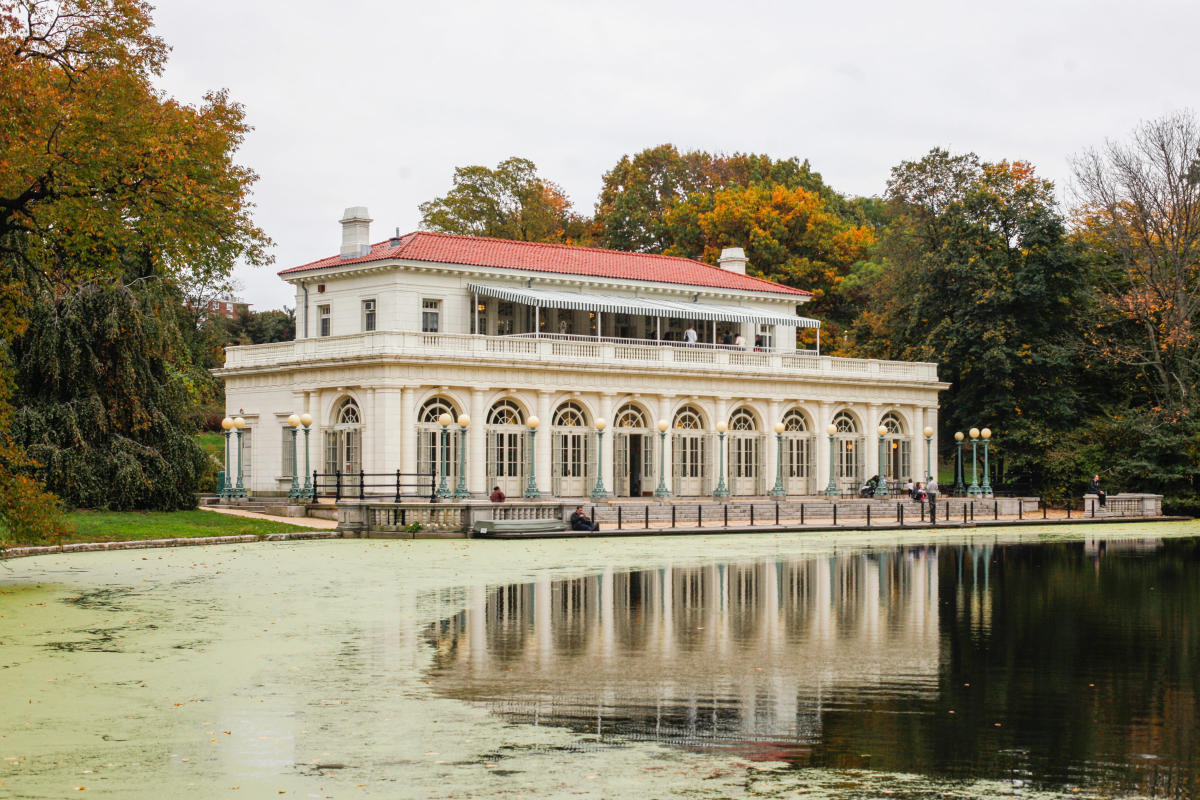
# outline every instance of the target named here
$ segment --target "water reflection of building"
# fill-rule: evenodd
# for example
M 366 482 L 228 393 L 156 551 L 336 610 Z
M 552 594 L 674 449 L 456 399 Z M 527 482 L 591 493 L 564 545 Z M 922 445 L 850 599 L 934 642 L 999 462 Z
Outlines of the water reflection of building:
M 515 719 L 565 725 L 582 730 L 706 744 L 722 743 L 743 749 L 803 746 L 819 733 L 823 711 L 847 692 L 936 693 L 939 658 L 937 552 L 924 547 L 778 561 L 605 573 L 588 577 L 468 590 L 466 608 L 426 631 L 436 650 L 433 684 L 446 694 L 479 703 Z

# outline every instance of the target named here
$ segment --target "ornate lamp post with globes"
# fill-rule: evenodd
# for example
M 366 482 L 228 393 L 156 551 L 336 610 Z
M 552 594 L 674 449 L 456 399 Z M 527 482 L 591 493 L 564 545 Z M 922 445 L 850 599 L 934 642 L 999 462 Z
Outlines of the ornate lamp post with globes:
M 524 499 L 540 499 L 541 495 L 537 487 L 535 471 L 536 457 L 536 450 L 535 446 L 537 430 L 540 424 L 540 419 L 536 416 L 531 416 L 528 420 L 528 424 L 530 431 L 530 445 L 529 472 L 526 487 L 523 494 Z
M 725 434 L 728 428 L 726 421 L 719 421 L 716 426 L 719 437 L 718 453 L 719 455 L 719 481 L 717 486 L 713 493 L 713 498 L 728 498 L 730 493 L 727 487 L 725 475 L 725 450 L 724 446 Z
M 608 493 L 603 482 L 603 441 L 604 431 L 607 425 L 607 420 L 602 417 L 596 419 L 595 424 L 597 431 L 598 438 L 597 457 L 597 479 L 591 494 L 592 499 L 600 499 L 608 497 Z
M 447 477 L 449 462 L 449 444 L 448 427 L 453 420 L 448 413 L 443 413 L 438 417 L 438 422 L 441 427 L 441 443 L 439 463 L 440 481 L 435 495 L 440 499 L 447 499 L 451 497 L 452 493 L 448 486 Z
M 927 426 L 922 430 L 926 441 L 925 457 L 926 473 L 926 483 L 933 472 L 933 465 L 931 459 L 931 443 L 934 430 L 931 426 Z
M 984 468 L 983 482 L 980 488 L 980 494 L 991 497 L 993 493 L 989 478 L 988 445 L 993 432 L 990 429 L 985 427 L 980 432 L 983 442 Z
M 961 495 L 966 489 L 963 476 L 963 441 L 965 437 L 963 432 L 959 431 L 954 434 L 957 447 L 956 476 L 954 487 L 955 494 Z
M 237 480 L 236 485 L 231 496 L 237 498 L 245 498 L 248 496 L 243 484 L 243 468 L 242 447 L 243 433 L 246 423 L 243 417 L 239 416 L 233 419 L 233 427 L 235 431 L 237 443 L 236 447 L 237 453 Z
M 782 437 L 785 427 L 782 421 L 775 422 L 774 429 L 777 439 L 777 471 L 775 484 L 768 494 L 773 497 L 780 498 L 784 497 L 786 493 L 782 478 Z
M 886 436 L 888 429 L 881 424 L 877 429 L 879 445 L 879 470 L 877 483 L 875 489 L 875 496 L 887 498 L 889 494 L 886 477 Z
M 453 499 L 470 499 L 470 493 L 466 486 L 465 467 L 465 454 L 468 428 L 471 422 L 470 415 L 460 414 L 457 421 L 459 428 L 459 447 L 460 455 L 457 485 L 452 495 Z
M 972 447 L 972 482 L 967 491 L 968 495 L 976 496 L 981 494 L 981 489 L 978 482 L 977 463 L 977 444 L 981 433 L 978 428 L 972 427 L 969 431 Z
M 659 481 L 658 486 L 655 490 L 654 497 L 659 498 L 669 498 L 671 493 L 665 482 L 665 470 L 664 466 L 665 456 L 665 440 L 667 431 L 669 427 L 669 422 L 665 419 L 660 419 L 657 424 L 658 429 L 660 433 L 660 444 L 659 451 L 660 455 L 659 464 Z
M 829 482 L 824 494 L 828 497 L 837 497 L 838 493 L 835 478 L 835 465 L 834 438 L 837 431 L 836 425 L 832 423 L 827 426 L 826 430 L 829 440 Z

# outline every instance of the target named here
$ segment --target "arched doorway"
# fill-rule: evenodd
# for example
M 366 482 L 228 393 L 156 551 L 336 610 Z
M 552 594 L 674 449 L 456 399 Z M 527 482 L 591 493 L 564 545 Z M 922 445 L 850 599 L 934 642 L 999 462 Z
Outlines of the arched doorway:
M 812 477 L 814 472 L 813 465 L 813 437 L 805 415 L 800 409 L 794 408 L 785 413 L 782 421 L 784 427 L 782 447 L 783 451 L 783 463 L 782 468 L 786 495 L 813 495 Z
M 711 435 L 705 431 L 702 414 L 695 406 L 687 405 L 677 411 L 672 422 L 672 489 L 677 496 L 699 496 L 711 492 L 709 476 L 715 471 L 711 462 L 709 440 Z
M 884 438 L 884 459 L 880 469 L 881 477 L 891 480 L 902 481 L 911 477 L 911 442 L 905 434 L 903 420 L 894 412 L 889 412 L 882 419 L 880 425 L 888 430 Z
M 590 491 L 589 482 L 592 474 L 591 459 L 591 431 L 586 413 L 581 405 L 572 400 L 560 405 L 554 413 L 551 429 L 552 441 L 552 494 L 557 497 L 584 497 Z
M 760 481 L 763 471 L 761 462 L 762 454 L 762 436 L 756 415 L 749 408 L 743 407 L 735 410 L 728 420 L 728 478 L 730 494 L 736 496 L 751 496 L 763 493 Z
M 343 474 L 358 473 L 362 468 L 361 444 L 362 440 L 362 416 L 359 406 L 353 398 L 346 398 L 338 404 L 334 413 L 331 427 L 324 432 L 325 447 L 324 472 L 330 474 L 338 472 Z
M 459 429 L 455 423 L 461 413 L 451 400 L 439 396 L 427 400 L 422 406 L 418 415 L 417 429 L 418 433 L 418 455 L 417 472 L 425 476 L 434 476 L 435 486 L 443 470 L 442 460 L 444 455 L 448 463 L 445 466 L 448 488 L 452 489 L 456 486 L 459 468 Z M 447 429 L 448 435 L 448 448 L 443 455 L 441 442 L 442 428 L 439 421 L 442 414 L 448 414 L 453 422 Z
M 527 472 L 527 428 L 523 411 L 514 400 L 504 399 L 494 404 L 488 412 L 486 429 L 488 490 L 497 485 L 506 495 L 519 496 L 524 491 Z
M 655 482 L 654 439 L 651 432 L 648 416 L 644 410 L 632 403 L 626 403 L 618 409 L 613 426 L 614 448 L 614 475 L 615 495 L 621 497 L 639 497 L 653 493 Z
M 836 469 L 839 489 L 844 492 L 852 492 L 856 494 L 864 478 L 862 474 L 862 436 L 855 418 L 845 410 L 835 415 L 833 422 L 836 429 L 834 444 L 836 456 Z

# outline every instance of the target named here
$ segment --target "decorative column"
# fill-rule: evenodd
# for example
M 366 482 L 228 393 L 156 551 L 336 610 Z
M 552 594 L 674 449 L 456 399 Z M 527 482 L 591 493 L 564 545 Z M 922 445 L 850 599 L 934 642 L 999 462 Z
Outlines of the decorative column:
M 467 435 L 471 422 L 471 417 L 466 414 L 460 414 L 458 419 L 459 433 L 459 465 L 457 481 L 457 486 L 452 495 L 453 499 L 460 500 L 470 499 L 471 495 L 466 483 L 466 463 Z
M 719 436 L 718 453 L 719 459 L 718 484 L 713 493 L 713 497 L 719 499 L 728 498 L 730 493 L 727 487 L 725 473 L 725 435 L 728 428 L 727 423 L 722 419 L 715 425 Z
M 669 426 L 669 421 L 664 418 L 658 421 L 657 426 L 660 434 L 659 451 L 659 481 L 654 493 L 655 498 L 666 498 L 670 496 L 670 491 L 667 487 L 665 480 L 665 456 L 667 433 Z
M 439 457 L 439 470 L 440 476 L 436 496 L 440 499 L 447 499 L 451 497 L 452 493 L 448 486 L 447 477 L 449 465 L 449 443 L 448 426 L 453 422 L 449 414 L 443 412 L 438 419 L 441 430 Z
M 538 489 L 536 479 L 536 435 L 541 419 L 537 416 L 532 416 L 527 420 L 530 432 L 529 465 L 529 472 L 527 478 L 527 484 L 523 494 L 524 499 L 541 499 L 541 495 Z
M 774 426 L 777 441 L 776 456 L 775 462 L 776 466 L 776 478 L 774 487 L 769 491 L 769 495 L 778 498 L 783 498 L 786 494 L 786 490 L 783 483 L 782 474 L 782 441 L 784 429 L 784 425 L 782 421 L 777 421 Z
M 598 447 L 597 462 L 601 467 L 598 472 L 595 486 L 592 491 L 591 496 L 594 499 L 602 499 L 608 497 L 608 493 L 605 487 L 603 478 L 605 471 L 602 465 L 605 464 L 603 443 L 604 431 L 607 425 L 607 421 L 604 417 L 600 417 L 595 420 L 595 426 L 597 430 L 597 437 Z

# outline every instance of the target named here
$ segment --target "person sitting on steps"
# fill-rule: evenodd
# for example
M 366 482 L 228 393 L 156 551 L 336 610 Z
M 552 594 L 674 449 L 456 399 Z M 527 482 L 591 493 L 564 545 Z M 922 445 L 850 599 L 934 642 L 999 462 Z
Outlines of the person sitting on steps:
M 577 531 L 583 531 L 592 532 L 600 530 L 598 524 L 594 523 L 592 519 L 583 513 L 583 507 L 578 505 L 575 511 L 571 516 L 570 521 L 571 529 Z

